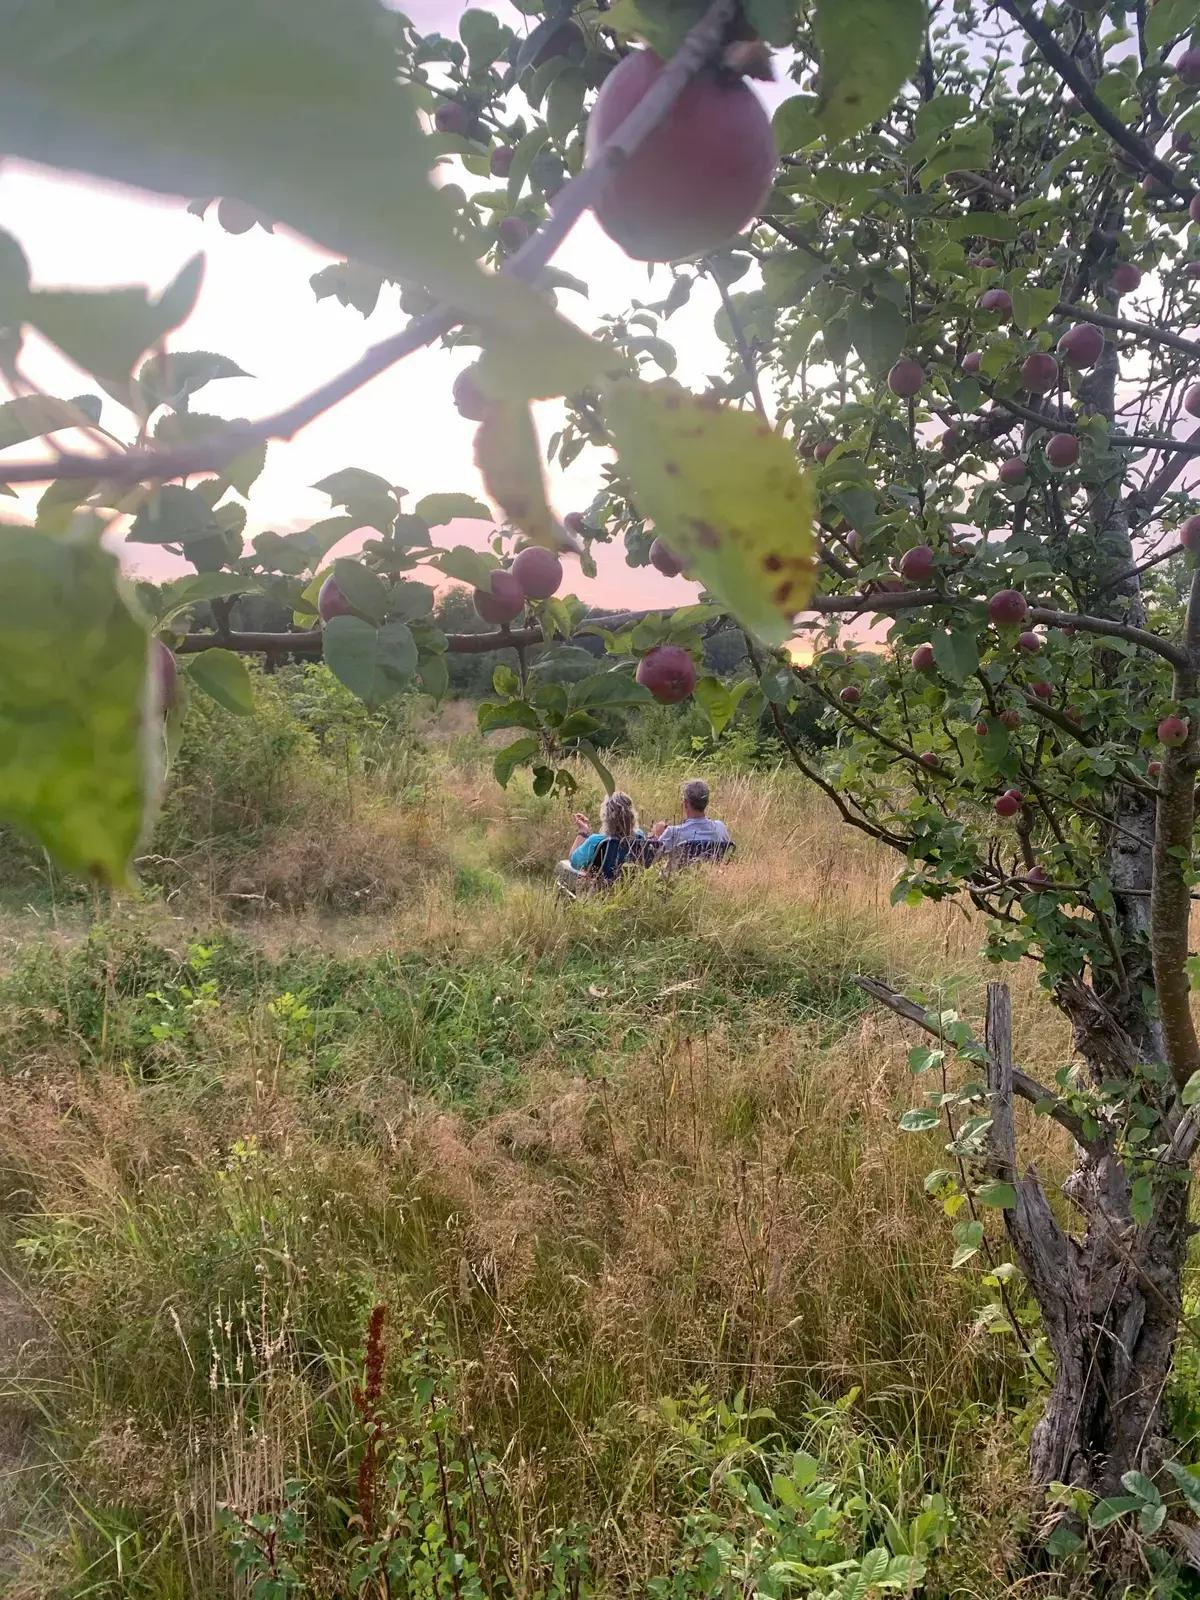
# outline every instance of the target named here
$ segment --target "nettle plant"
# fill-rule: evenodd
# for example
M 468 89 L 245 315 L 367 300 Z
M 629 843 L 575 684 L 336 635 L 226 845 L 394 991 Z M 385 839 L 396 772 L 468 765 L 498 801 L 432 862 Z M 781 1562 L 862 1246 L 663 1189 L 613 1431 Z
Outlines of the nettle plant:
M 955 1219 L 959 1262 L 979 1251 L 987 1209 L 1002 1214 L 1013 1259 L 996 1281 L 1019 1272 L 1042 1313 L 1048 1393 L 1030 1452 L 1034 1484 L 1072 1486 L 1055 1503 L 1121 1529 L 1162 1479 L 1161 1400 L 1180 1319 L 1200 1053 L 1189 1005 L 1193 828 L 1200 753 L 1200 513 L 1188 469 L 1200 451 L 1198 343 L 1180 331 L 1200 305 L 1200 43 L 1194 0 L 1125 6 L 858 0 L 619 0 L 615 6 L 520 0 L 521 28 L 468 8 L 450 40 L 365 0 L 296 0 L 283 31 L 268 0 L 163 9 L 147 0 L 0 0 L 0 147 L 15 155 L 216 205 L 228 231 L 282 222 L 345 256 L 312 283 L 365 316 L 396 286 L 413 320 L 342 374 L 270 418 L 233 424 L 193 409 L 197 391 L 241 370 L 224 355 L 166 350 L 201 285 L 198 259 L 163 293 L 34 289 L 19 242 L 0 235 L 0 351 L 14 396 L 0 412 L 0 447 L 75 428 L 89 447 L 0 465 L 3 484 L 46 483 L 33 527 L 9 525 L 0 544 L 0 807 L 73 869 L 122 882 L 170 743 L 193 689 L 250 712 L 245 655 L 317 654 L 370 706 L 413 687 L 443 693 L 447 651 L 514 649 L 480 724 L 518 735 L 495 758 L 499 781 L 528 766 L 538 793 L 574 785 L 565 757 L 583 754 L 611 784 L 590 740 L 605 706 L 697 697 L 718 734 L 735 717 L 764 717 L 845 819 L 901 856 L 898 897 L 962 899 L 987 916 L 996 961 L 1031 959 L 1074 1030 L 1081 1063 L 1044 1087 L 1013 1066 L 1003 989 L 992 991 L 985 1042 L 874 983 L 873 993 L 939 1036 L 913 1067 L 936 1086 L 908 1126 L 946 1125 L 953 1162 L 929 1181 Z M 494 510 L 458 492 L 421 499 L 353 467 L 323 480 L 331 515 L 304 531 L 244 538 L 248 498 L 267 451 L 411 351 L 437 340 L 478 354 L 453 383 L 454 404 L 477 424 L 476 460 L 501 524 L 487 553 L 435 543 L 441 527 Z M 664 263 L 654 294 L 586 335 L 556 305 L 585 287 L 549 261 L 587 208 L 633 258 Z M 621 537 L 630 563 L 700 580 L 702 605 L 596 620 L 561 590 L 564 557 Z M 716 298 L 729 369 L 701 395 L 676 385 L 669 322 L 702 279 Z M 553 514 L 529 405 L 565 398 L 551 461 L 602 448 L 604 489 L 585 513 Z M 1074 1140 L 1075 1168 L 1056 1209 L 1016 1152 L 1015 1095 Z M 183 555 L 195 574 L 132 596 L 99 536 L 111 528 Z M 35 329 L 94 377 L 99 394 L 60 400 L 33 391 L 20 365 L 24 332 Z M 541 679 L 527 652 L 591 626 L 614 660 L 570 689 Z M 703 633 L 732 617 L 745 630 L 754 679 L 731 686 L 698 671 Z M 433 574 L 469 582 L 492 632 L 448 638 L 432 620 Z M 836 745 L 820 758 L 791 741 L 784 712 L 801 694 L 823 698 Z M 233 626 L 236 599 L 258 593 L 291 606 L 291 630 L 252 634 Z M 775 74 L 797 82 L 769 122 L 745 78 Z M 800 626 L 815 648 L 802 668 L 781 648 Z M 359 554 L 330 561 L 342 539 L 367 529 Z

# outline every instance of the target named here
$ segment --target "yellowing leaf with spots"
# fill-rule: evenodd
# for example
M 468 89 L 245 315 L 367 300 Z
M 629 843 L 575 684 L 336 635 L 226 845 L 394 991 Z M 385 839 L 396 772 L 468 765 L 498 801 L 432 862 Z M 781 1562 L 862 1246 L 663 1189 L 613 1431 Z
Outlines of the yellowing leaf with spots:
M 497 400 L 489 404 L 486 417 L 477 430 L 475 438 L 475 460 L 489 495 L 501 508 L 509 522 L 533 542 L 553 549 L 557 544 L 554 520 L 548 505 L 537 437 L 529 405 L 518 402 Z
M 790 446 L 754 413 L 734 410 L 688 393 L 673 383 L 649 385 L 623 379 L 606 387 L 603 409 L 635 507 L 686 568 L 743 625 L 770 643 L 783 643 L 792 633 L 792 618 L 811 598 L 816 565 L 812 527 L 814 493 Z

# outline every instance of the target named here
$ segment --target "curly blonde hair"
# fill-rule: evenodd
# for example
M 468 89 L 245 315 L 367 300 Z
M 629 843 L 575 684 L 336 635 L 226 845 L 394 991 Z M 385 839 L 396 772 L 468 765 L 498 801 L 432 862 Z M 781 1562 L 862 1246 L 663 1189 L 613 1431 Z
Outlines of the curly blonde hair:
M 630 838 L 638 828 L 638 818 L 631 798 L 626 792 L 616 791 L 603 799 L 600 812 L 600 832 L 608 837 Z

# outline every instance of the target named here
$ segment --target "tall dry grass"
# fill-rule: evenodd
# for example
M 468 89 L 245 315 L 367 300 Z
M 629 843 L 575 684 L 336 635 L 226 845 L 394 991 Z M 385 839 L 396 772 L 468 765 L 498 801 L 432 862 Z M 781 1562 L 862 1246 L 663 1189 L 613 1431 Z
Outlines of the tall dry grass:
M 548 878 L 573 831 L 567 811 L 600 799 L 585 777 L 572 807 L 494 785 L 485 751 L 457 729 L 399 794 L 365 771 L 308 790 L 285 764 L 259 850 L 238 849 L 235 879 L 212 851 L 158 895 L 111 906 L 89 937 L 64 914 L 57 941 L 22 925 L 0 986 L 2 1243 L 6 1283 L 34 1331 L 8 1359 L 11 1491 L 7 1510 L 12 1594 L 237 1594 L 215 1527 L 218 1506 L 271 1504 L 294 1477 L 349 1494 L 347 1371 L 356 1361 L 366 1309 L 375 1300 L 443 1324 L 460 1373 L 463 1417 L 503 1460 L 522 1536 L 578 1516 L 595 1527 L 607 1592 L 633 1594 L 671 1558 L 661 1397 L 742 1394 L 901 1514 L 935 1487 L 953 1495 L 964 1524 L 989 1530 L 958 1562 L 955 1593 L 1001 1594 L 1019 1514 L 1020 1440 L 1031 1390 L 1018 1352 L 977 1320 L 989 1293 L 973 1271 L 950 1273 L 947 1221 L 921 1188 L 937 1144 L 898 1132 L 898 1113 L 918 1097 L 907 1068 L 909 1029 L 870 1008 L 848 979 L 866 969 L 979 1021 L 989 968 L 977 956 L 982 929 L 953 904 L 890 907 L 894 863 L 788 773 L 713 773 L 714 804 L 740 845 L 733 862 L 668 883 L 648 873 L 611 895 L 564 906 Z M 1020 1059 L 1045 1077 L 1070 1056 L 1069 1036 L 1026 970 L 1009 970 Z M 676 815 L 682 775 L 616 762 L 646 821 Z M 1045 1120 L 1024 1127 L 1030 1149 L 1050 1172 L 1066 1155 Z

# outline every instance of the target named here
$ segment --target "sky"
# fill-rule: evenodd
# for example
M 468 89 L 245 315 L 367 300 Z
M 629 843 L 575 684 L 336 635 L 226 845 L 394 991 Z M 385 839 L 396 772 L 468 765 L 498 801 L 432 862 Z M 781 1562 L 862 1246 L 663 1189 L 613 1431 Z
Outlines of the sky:
M 197 250 L 207 259 L 203 286 L 192 317 L 168 340 L 171 350 L 210 350 L 228 356 L 252 377 L 210 383 L 192 402 L 197 411 L 250 419 L 275 411 L 351 364 L 368 347 L 405 326 L 396 289 L 386 287 L 370 320 L 332 298 L 318 302 L 307 280 L 334 257 L 281 228 L 232 236 L 220 229 L 214 206 L 203 221 L 187 212 L 186 203 L 8 160 L 0 164 L 0 225 L 22 242 L 37 287 L 108 287 L 133 283 L 159 292 Z M 329 500 L 310 485 L 349 465 L 374 471 L 414 496 L 453 489 L 487 499 L 472 459 L 474 425 L 459 417 L 450 397 L 454 376 L 472 358 L 433 347 L 412 355 L 316 421 L 289 443 L 274 442 L 249 502 L 248 538 L 267 528 L 288 532 L 330 514 Z M 652 290 L 644 264 L 631 262 L 587 214 L 554 260 L 591 286 L 590 299 L 560 291 L 559 311 L 592 332 L 601 313 L 623 310 L 631 298 L 658 299 L 670 278 L 659 268 Z M 565 587 L 597 605 L 685 605 L 698 592 L 693 584 L 626 567 L 620 540 L 597 548 L 598 577 L 588 581 L 571 562 Z M 725 366 L 725 352 L 712 329 L 716 292 L 703 284 L 663 330 L 679 351 L 678 379 L 696 389 Z M 96 386 L 35 335 L 26 340 L 23 374 L 45 392 L 66 397 Z M 601 453 L 588 448 L 566 472 L 548 469 L 551 501 L 560 516 L 585 507 L 600 486 Z M 463 6 L 443 0 L 416 0 L 404 8 L 418 27 L 455 34 Z M 130 569 L 158 578 L 189 569 L 157 548 L 118 545 Z M 493 530 L 482 522 L 454 524 L 446 541 L 483 544 Z M 133 420 L 106 396 L 102 421 L 116 434 L 131 439 Z M 561 408 L 551 403 L 537 408 L 544 439 L 557 427 Z M 31 515 L 40 487 L 21 491 L 20 510 Z M 516 25 L 528 25 L 501 0 L 490 7 Z M 795 87 L 782 82 L 767 91 L 775 100 Z M 60 446 L 76 444 L 70 435 L 58 435 Z

